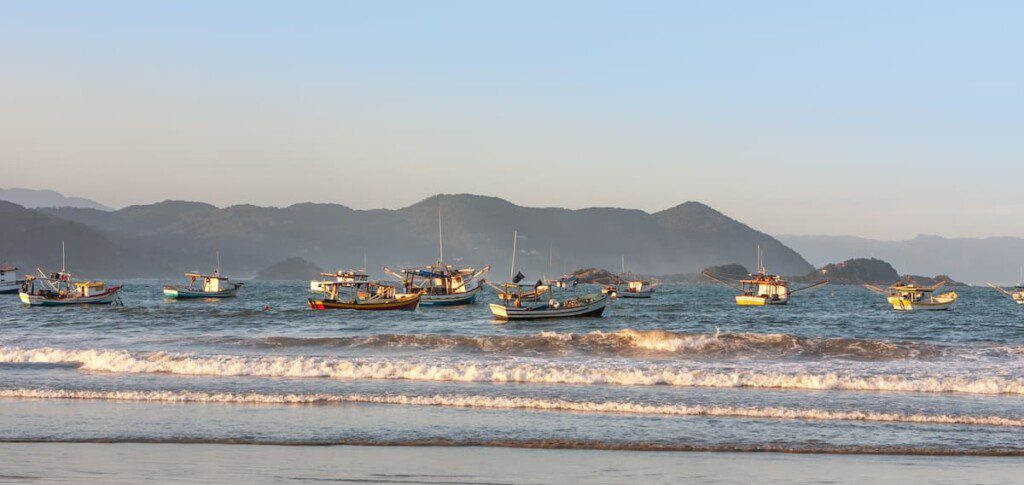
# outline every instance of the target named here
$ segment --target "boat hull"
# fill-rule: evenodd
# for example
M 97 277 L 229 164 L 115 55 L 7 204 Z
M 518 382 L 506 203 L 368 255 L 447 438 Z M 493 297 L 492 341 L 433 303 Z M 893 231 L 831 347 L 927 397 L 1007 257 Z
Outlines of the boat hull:
M 308 302 L 309 307 L 314 310 L 330 310 L 328 309 L 343 310 L 378 311 L 390 311 L 399 310 L 412 311 L 416 309 L 421 302 L 421 295 L 384 302 L 356 303 L 344 302 L 333 300 L 321 300 L 309 299 Z
M 219 298 L 228 298 L 237 296 L 238 286 L 226 290 L 215 292 L 211 292 L 192 290 L 186 288 L 170 287 L 164 287 L 163 292 L 165 298 L 172 299 L 196 299 Z
M 913 301 L 889 296 L 888 301 L 892 306 L 894 310 L 901 311 L 937 311 L 948 310 L 955 302 L 958 296 L 955 292 L 951 292 L 936 296 L 928 301 Z
M 25 281 L 10 281 L 6 282 L 0 283 L 0 294 L 16 294 L 20 292 L 21 285 Z
M 605 295 L 594 295 L 595 299 L 591 303 L 574 307 L 551 308 L 546 306 L 541 309 L 516 307 L 509 307 L 498 304 L 490 304 L 490 309 L 495 318 L 500 321 L 517 320 L 527 320 L 576 317 L 596 317 L 602 315 L 607 305 L 609 297 Z
M 626 298 L 647 299 L 651 298 L 654 292 L 653 290 L 647 291 L 634 292 L 630 291 L 622 290 L 624 291 L 617 291 L 616 293 L 619 298 Z
M 461 293 L 455 293 L 443 295 L 439 294 L 435 295 L 427 294 L 422 294 L 420 306 L 451 306 L 466 305 L 475 303 L 476 298 L 482 289 L 479 285 L 471 290 Z
M 756 306 L 779 305 L 784 305 L 788 304 L 788 298 L 784 299 L 774 299 L 764 296 L 738 295 L 735 298 L 736 304 L 740 306 Z
M 117 301 L 118 295 L 123 286 L 109 288 L 106 292 L 100 294 L 86 297 L 58 298 L 48 297 L 40 295 L 33 295 L 22 292 L 19 292 L 19 297 L 25 305 L 46 307 L 57 306 L 80 305 L 94 305 L 111 304 Z

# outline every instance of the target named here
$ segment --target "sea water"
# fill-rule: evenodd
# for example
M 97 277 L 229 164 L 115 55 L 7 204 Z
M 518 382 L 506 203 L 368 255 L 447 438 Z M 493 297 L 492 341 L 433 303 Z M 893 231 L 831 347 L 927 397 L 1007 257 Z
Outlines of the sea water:
M 128 280 L 120 306 L 26 309 L 13 296 L 0 301 L 0 441 L 330 445 L 432 445 L 645 451 L 769 451 L 911 455 L 1024 455 L 1024 307 L 987 288 L 956 288 L 961 297 L 951 311 L 896 313 L 881 296 L 859 287 L 833 286 L 795 295 L 788 306 L 736 307 L 730 289 L 712 286 L 662 286 L 652 299 L 613 300 L 603 317 L 500 323 L 493 320 L 486 305 L 493 294 L 470 306 L 425 308 L 412 312 L 310 311 L 306 305 L 307 282 L 249 282 L 236 298 L 211 301 L 165 301 L 159 289 L 170 281 Z M 583 284 L 570 292 L 598 291 Z

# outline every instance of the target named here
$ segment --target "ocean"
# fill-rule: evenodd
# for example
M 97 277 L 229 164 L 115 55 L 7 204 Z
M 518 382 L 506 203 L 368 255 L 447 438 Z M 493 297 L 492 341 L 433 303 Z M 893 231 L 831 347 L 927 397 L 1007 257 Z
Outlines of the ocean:
M 871 459 L 881 467 L 896 460 L 938 460 L 942 465 L 925 467 L 943 476 L 987 477 L 969 471 L 984 459 L 985 469 L 1021 469 L 1024 452 L 1024 309 L 991 289 L 956 288 L 961 297 L 951 312 L 893 312 L 881 296 L 859 287 L 831 286 L 795 295 L 787 307 L 735 307 L 730 289 L 714 286 L 664 286 L 649 300 L 614 300 L 604 317 L 511 323 L 495 323 L 483 302 L 464 307 L 422 308 L 414 312 L 310 311 L 306 305 L 306 282 L 248 282 L 237 298 L 217 301 L 167 301 L 160 293 L 164 280 L 129 280 L 123 293 L 123 307 L 25 308 L 13 296 L 0 301 L 0 469 L 0 476 L 36 476 L 8 469 L 27 445 L 65 457 L 75 445 L 93 450 L 162 449 L 161 453 L 195 454 L 199 448 L 263 457 L 276 450 L 292 455 L 305 448 L 315 457 L 350 449 L 407 469 L 415 460 L 387 457 L 450 450 L 452 463 L 474 456 L 502 460 L 573 459 L 654 463 L 666 481 L 680 479 L 669 456 L 695 456 L 710 469 L 725 456 L 740 456 L 769 470 L 784 452 L 795 468 L 814 475 L 813 457 L 856 469 L 856 459 Z M 498 482 L 547 483 L 534 472 L 505 473 Z M 359 480 L 370 481 L 374 472 L 349 468 Z M 639 476 L 609 474 L 601 477 L 613 483 Z M 485 473 L 462 480 L 467 484 L 496 478 Z M 427 476 L 413 483 L 453 482 Z M 582 285 L 571 292 L 597 291 L 596 287 Z

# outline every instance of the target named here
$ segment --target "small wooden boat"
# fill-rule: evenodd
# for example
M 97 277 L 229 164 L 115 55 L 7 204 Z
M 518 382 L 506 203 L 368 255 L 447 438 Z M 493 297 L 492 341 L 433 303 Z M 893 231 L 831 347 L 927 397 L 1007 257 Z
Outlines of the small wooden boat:
M 74 281 L 72 274 L 66 270 L 66 259 L 62 242 L 62 267 L 60 271 L 48 274 L 37 268 L 38 276 L 27 276 L 19 291 L 19 299 L 28 306 L 56 306 L 98 304 L 109 304 L 120 302 L 119 293 L 124 285 L 109 287 L 102 281 Z
M 562 301 L 549 298 L 547 302 L 540 302 L 536 296 L 539 291 L 541 295 L 546 294 L 550 295 L 550 287 L 544 286 L 542 290 L 532 285 L 521 285 L 517 283 L 505 283 L 500 292 L 510 297 L 503 299 L 503 304 L 490 304 L 489 308 L 496 319 L 500 321 L 578 317 L 601 316 L 606 308 L 609 296 L 601 294 L 592 294 L 569 298 Z M 522 294 L 525 298 L 517 297 Z
M 309 307 L 314 310 L 340 309 L 347 310 L 367 310 L 371 311 L 404 310 L 413 311 L 419 306 L 421 299 L 421 293 L 398 293 L 394 286 L 386 285 L 371 281 L 359 281 L 355 282 L 325 282 L 324 287 L 324 297 L 319 300 L 309 298 L 308 303 Z
M 601 316 L 608 304 L 608 295 L 593 294 L 570 298 L 560 301 L 551 298 L 546 302 L 528 299 L 514 299 L 506 301 L 502 304 L 490 303 L 490 313 L 494 314 L 496 319 L 504 321 L 511 320 L 535 320 L 545 318 L 562 318 L 588 316 Z M 532 286 L 509 282 L 505 284 L 504 293 L 512 295 L 521 293 L 527 295 L 534 295 L 537 290 Z M 546 287 L 550 296 L 550 285 Z
M 768 274 L 763 265 L 763 257 L 759 246 L 758 249 L 757 272 L 735 282 L 728 281 L 724 278 L 706 271 L 702 271 L 703 275 L 719 283 L 739 291 L 735 298 L 736 304 L 740 306 L 753 306 L 784 305 L 788 304 L 791 294 L 812 289 L 829 283 L 827 279 L 793 290 L 789 289 L 789 283 L 778 275 Z
M 26 281 L 23 279 L 18 279 L 17 274 L 18 268 L 10 265 L 0 265 L 0 294 L 17 294 L 21 285 Z
M 934 285 L 927 287 L 918 286 L 908 279 L 904 281 L 899 281 L 885 289 L 870 285 L 863 285 L 868 289 L 886 295 L 888 303 L 897 311 L 934 310 L 948 310 L 958 298 L 957 292 L 949 292 L 936 295 L 934 293 L 937 289 L 945 285 L 946 281 L 942 281 Z
M 163 287 L 163 293 L 166 298 L 173 299 L 189 299 L 212 298 L 216 299 L 233 297 L 237 296 L 238 289 L 242 287 L 244 283 L 231 283 L 228 278 L 220 275 L 220 261 L 218 252 L 216 269 L 212 275 L 207 275 L 196 273 L 186 273 L 185 276 L 190 279 L 188 286 L 181 286 L 169 285 Z

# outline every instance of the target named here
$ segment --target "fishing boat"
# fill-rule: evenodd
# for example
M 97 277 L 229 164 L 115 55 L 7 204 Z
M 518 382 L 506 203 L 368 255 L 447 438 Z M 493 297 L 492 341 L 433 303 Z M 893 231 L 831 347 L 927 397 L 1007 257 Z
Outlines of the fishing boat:
M 172 299 L 227 298 L 236 296 L 238 289 L 242 287 L 244 283 L 235 283 L 229 282 L 229 278 L 220 275 L 220 261 L 218 252 L 216 269 L 212 275 L 206 275 L 198 273 L 185 273 L 189 281 L 187 286 L 168 285 L 163 287 L 163 293 L 166 298 Z
M 812 289 L 828 284 L 828 280 L 819 281 L 801 288 L 791 290 L 788 282 L 779 275 L 769 274 L 763 264 L 763 255 L 759 246 L 757 253 L 757 272 L 735 282 L 730 281 L 721 276 L 715 275 L 706 270 L 702 272 L 703 275 L 719 283 L 739 291 L 735 298 L 736 304 L 740 306 L 753 306 L 784 305 L 788 304 L 791 294 Z
M 364 281 L 350 282 L 325 282 L 323 298 L 318 300 L 312 298 L 308 299 L 308 306 L 314 310 L 340 309 L 345 310 L 366 310 L 375 311 L 398 310 L 415 310 L 421 302 L 421 293 L 398 293 L 396 287 L 373 281 Z
M 17 294 L 25 279 L 18 279 L 17 274 L 18 268 L 11 265 L 0 265 L 0 294 Z
M 870 285 L 863 285 L 868 289 L 887 296 L 888 303 L 897 311 L 934 310 L 948 310 L 958 298 L 957 292 L 948 292 L 935 295 L 935 291 L 946 284 L 946 281 L 941 281 L 931 286 L 919 286 L 908 278 L 904 280 L 900 280 L 885 289 Z
M 655 291 L 657 284 L 636 274 L 626 273 L 624 254 L 621 259 L 621 274 L 618 278 L 624 284 L 624 288 L 616 288 L 615 295 L 620 298 L 651 298 Z
M 594 317 L 601 316 L 606 308 L 609 296 L 602 294 L 591 294 L 568 298 L 561 301 L 554 299 L 549 286 L 524 285 L 512 282 L 507 282 L 498 291 L 506 296 L 501 304 L 492 303 L 488 306 L 495 318 L 500 321 L 579 317 Z M 545 302 L 539 301 L 538 293 L 541 297 L 546 294 L 550 298 Z
M 47 274 L 41 269 L 37 269 L 38 276 L 27 276 L 20 288 L 19 297 L 22 302 L 29 306 L 56 306 L 94 304 L 110 304 L 120 302 L 119 293 L 124 285 L 109 287 L 102 281 L 75 281 L 71 273 L 67 271 L 64 245 L 62 241 L 62 266 L 60 271 Z
M 1021 269 L 1021 275 L 1020 282 L 1009 290 L 989 282 L 987 284 L 994 289 L 1005 295 L 1010 297 L 1015 302 L 1018 304 L 1024 304 L 1024 266 Z
M 383 271 L 400 281 L 406 293 L 421 293 L 420 306 L 452 306 L 472 304 L 483 289 L 482 278 L 490 269 L 489 264 L 481 268 L 465 267 L 459 268 L 445 262 L 443 228 L 441 207 L 438 205 L 438 226 L 439 258 L 434 264 L 395 270 L 385 266 Z
M 383 271 L 400 280 L 406 293 L 422 293 L 420 305 L 425 306 L 451 306 L 473 304 L 483 288 L 483 284 L 477 279 L 490 270 L 490 265 L 479 269 L 473 268 L 456 268 L 441 261 L 433 265 L 413 268 L 406 268 L 396 271 L 384 266 Z

